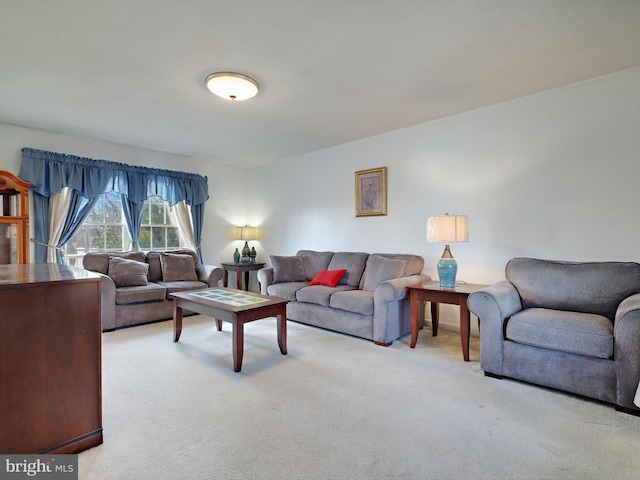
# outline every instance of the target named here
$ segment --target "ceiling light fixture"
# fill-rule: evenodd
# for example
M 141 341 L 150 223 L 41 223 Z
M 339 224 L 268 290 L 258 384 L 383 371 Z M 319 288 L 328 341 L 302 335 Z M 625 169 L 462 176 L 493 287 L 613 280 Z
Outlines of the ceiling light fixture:
M 239 73 L 229 72 L 219 72 L 208 75 L 205 80 L 205 84 L 211 92 L 220 97 L 232 101 L 245 100 L 253 97 L 258 93 L 259 85 L 253 78 Z

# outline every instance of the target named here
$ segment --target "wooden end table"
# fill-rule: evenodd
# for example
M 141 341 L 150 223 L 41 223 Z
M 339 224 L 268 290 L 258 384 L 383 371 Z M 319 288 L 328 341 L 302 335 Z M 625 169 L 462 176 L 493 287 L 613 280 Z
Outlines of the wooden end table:
M 243 358 L 244 336 L 244 324 L 253 321 L 273 316 L 277 316 L 277 339 L 281 355 L 287 355 L 286 305 L 290 300 L 277 297 L 266 296 L 246 291 L 224 288 L 207 289 L 172 293 L 173 301 L 173 328 L 174 334 L 173 341 L 177 343 L 181 334 L 184 309 L 212 317 L 216 320 L 216 327 L 218 331 L 222 331 L 222 321 L 232 323 L 233 353 L 234 372 L 240 372 Z
M 221 264 L 224 271 L 223 287 L 228 287 L 228 272 L 232 271 L 236 272 L 237 280 L 236 285 L 238 290 L 242 290 L 242 277 L 241 273 L 244 272 L 244 283 L 245 285 L 244 290 L 249 291 L 249 272 L 251 271 L 258 270 L 264 267 L 266 263 L 244 263 L 240 262 L 236 263 L 232 262 L 230 263 L 222 262 Z
M 439 317 L 439 303 L 451 304 L 460 306 L 460 332 L 462 349 L 464 361 L 469 361 L 470 315 L 467 305 L 468 296 L 472 293 L 488 286 L 483 284 L 470 284 L 458 285 L 453 289 L 441 288 L 439 282 L 431 281 L 406 286 L 410 292 L 411 341 L 410 347 L 414 349 L 417 341 L 420 320 L 424 317 L 423 302 L 431 302 L 432 335 L 437 336 Z

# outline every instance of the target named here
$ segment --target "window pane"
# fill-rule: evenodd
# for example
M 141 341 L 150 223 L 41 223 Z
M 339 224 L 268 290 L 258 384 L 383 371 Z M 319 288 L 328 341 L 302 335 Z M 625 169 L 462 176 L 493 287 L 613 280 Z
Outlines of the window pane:
M 150 220 L 149 211 L 149 205 L 147 201 L 145 201 L 143 211 L 141 223 L 141 225 L 149 225 Z
M 102 225 L 91 225 L 87 227 L 87 238 L 90 250 L 105 250 L 105 227 Z
M 147 250 L 151 249 L 151 228 L 147 226 L 146 227 L 142 226 L 141 229 L 139 238 L 138 242 L 139 248 L 143 250 Z
M 152 227 L 152 245 L 154 249 L 166 249 L 165 234 L 165 228 Z
M 106 227 L 106 247 L 108 250 L 123 251 L 123 236 L 122 225 L 114 226 L 110 225 Z
M 167 244 L 167 248 L 176 248 L 180 247 L 179 231 L 177 227 L 166 227 Z
M 151 225 L 165 225 L 164 212 L 164 205 L 154 204 L 150 204 L 151 218 Z
M 98 199 L 95 204 L 91 211 L 87 217 L 85 223 L 102 223 L 104 220 L 104 215 L 103 210 L 102 203 L 101 199 Z
M 119 195 L 114 192 L 110 192 L 112 193 L 107 194 L 102 202 L 104 210 L 105 219 L 105 223 L 121 223 L 121 202 L 119 198 Z

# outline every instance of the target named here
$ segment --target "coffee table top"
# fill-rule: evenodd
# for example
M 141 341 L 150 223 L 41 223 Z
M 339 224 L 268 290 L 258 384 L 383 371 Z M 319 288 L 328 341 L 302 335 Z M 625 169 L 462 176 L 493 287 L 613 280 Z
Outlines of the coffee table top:
M 271 296 L 267 296 L 251 292 L 223 287 L 218 287 L 214 288 L 179 292 L 171 293 L 171 296 L 235 312 L 240 312 L 246 310 L 263 307 L 288 303 L 289 299 Z

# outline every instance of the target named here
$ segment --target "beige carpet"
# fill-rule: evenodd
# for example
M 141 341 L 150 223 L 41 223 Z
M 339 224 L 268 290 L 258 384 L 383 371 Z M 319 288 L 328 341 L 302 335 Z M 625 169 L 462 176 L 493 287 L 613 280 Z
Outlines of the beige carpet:
M 471 362 L 463 361 L 458 335 L 444 330 L 434 339 L 429 329 L 422 330 L 416 349 L 409 349 L 407 336 L 385 349 L 370 342 L 289 322 L 288 356 L 281 356 L 276 341 L 275 318 L 246 325 L 244 363 L 240 374 L 232 371 L 230 324 L 223 324 L 223 332 L 217 332 L 213 322 L 204 316 L 187 317 L 180 342 L 173 344 L 171 321 L 106 333 L 103 337 L 103 410 L 104 444 L 79 455 L 79 479 L 104 480 L 183 479 L 187 480 L 230 479 L 638 479 L 640 474 L 640 418 L 618 413 L 610 406 L 518 382 L 484 377 L 478 363 L 478 339 L 472 339 Z

